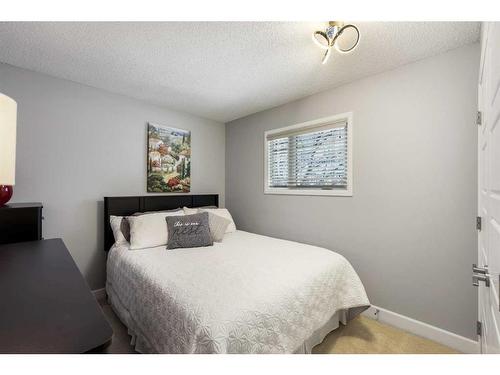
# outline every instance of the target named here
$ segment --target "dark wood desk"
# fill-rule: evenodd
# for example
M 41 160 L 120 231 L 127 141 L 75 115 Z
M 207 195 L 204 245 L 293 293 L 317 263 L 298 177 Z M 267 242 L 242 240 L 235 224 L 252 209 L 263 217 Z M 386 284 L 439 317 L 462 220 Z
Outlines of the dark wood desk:
M 62 240 L 58 239 L 45 240 L 4 245 L 0 246 L 0 353 L 85 353 L 104 346 L 110 342 L 113 333 L 98 304 Z

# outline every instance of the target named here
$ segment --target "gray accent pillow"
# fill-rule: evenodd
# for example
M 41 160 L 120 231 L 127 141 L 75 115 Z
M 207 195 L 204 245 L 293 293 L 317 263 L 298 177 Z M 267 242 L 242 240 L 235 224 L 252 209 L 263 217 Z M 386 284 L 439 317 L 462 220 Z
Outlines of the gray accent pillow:
M 130 226 L 128 221 L 126 217 L 123 217 L 121 221 L 120 227 L 121 231 L 127 242 L 130 242 Z
M 209 217 L 208 213 L 198 213 L 198 214 L 178 216 L 167 216 L 166 219 L 168 231 L 168 238 L 167 249 L 201 247 L 214 245 L 210 231 L 209 222 Z
M 209 226 L 213 241 L 217 242 L 221 242 L 226 232 L 227 227 L 231 224 L 231 221 L 218 215 L 208 212 L 209 218 Z

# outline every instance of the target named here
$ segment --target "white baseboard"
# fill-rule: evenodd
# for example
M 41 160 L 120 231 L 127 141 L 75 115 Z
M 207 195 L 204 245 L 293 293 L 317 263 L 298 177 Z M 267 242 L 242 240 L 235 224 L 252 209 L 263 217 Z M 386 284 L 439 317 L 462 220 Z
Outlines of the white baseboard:
M 373 305 L 362 314 L 365 316 L 398 328 L 413 334 L 429 339 L 447 346 L 463 353 L 475 354 L 479 353 L 479 344 L 478 342 L 442 329 L 391 311 Z
M 93 290 L 92 292 L 97 300 L 101 300 L 106 298 L 106 292 L 105 288 L 100 288 L 102 289 Z

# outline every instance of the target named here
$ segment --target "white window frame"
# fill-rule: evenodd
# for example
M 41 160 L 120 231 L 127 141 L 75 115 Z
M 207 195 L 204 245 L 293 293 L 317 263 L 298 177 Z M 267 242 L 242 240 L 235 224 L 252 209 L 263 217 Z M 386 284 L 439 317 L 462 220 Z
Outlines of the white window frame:
M 353 111 L 340 114 L 322 118 L 293 125 L 267 131 L 264 134 L 264 194 L 302 195 L 319 196 L 353 196 L 352 172 L 353 166 Z M 301 130 L 342 121 L 347 122 L 347 188 L 319 189 L 309 188 L 305 189 L 295 188 L 283 188 L 269 187 L 268 178 L 268 153 L 267 138 L 272 135 L 286 131 Z

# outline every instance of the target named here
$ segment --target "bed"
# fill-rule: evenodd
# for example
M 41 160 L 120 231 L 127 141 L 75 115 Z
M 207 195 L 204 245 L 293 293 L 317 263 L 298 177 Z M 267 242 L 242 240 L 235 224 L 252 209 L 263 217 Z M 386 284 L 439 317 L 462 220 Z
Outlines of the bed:
M 211 247 L 165 250 L 165 246 L 131 251 L 126 244 L 111 245 L 108 256 L 106 289 L 111 306 L 128 329 L 137 351 L 145 353 L 310 353 L 312 348 L 321 342 L 327 334 L 368 307 L 369 302 L 360 279 L 348 261 L 342 256 L 326 249 L 237 230 L 233 233 L 226 234 L 223 241 Z M 145 203 L 150 197 L 105 198 L 105 220 L 111 215 L 147 211 L 153 206 L 158 210 L 178 207 L 178 199 L 185 199 L 181 206 L 196 207 L 204 205 L 218 205 L 218 195 L 157 197 L 154 205 Z M 129 208 L 123 209 L 125 201 Z

